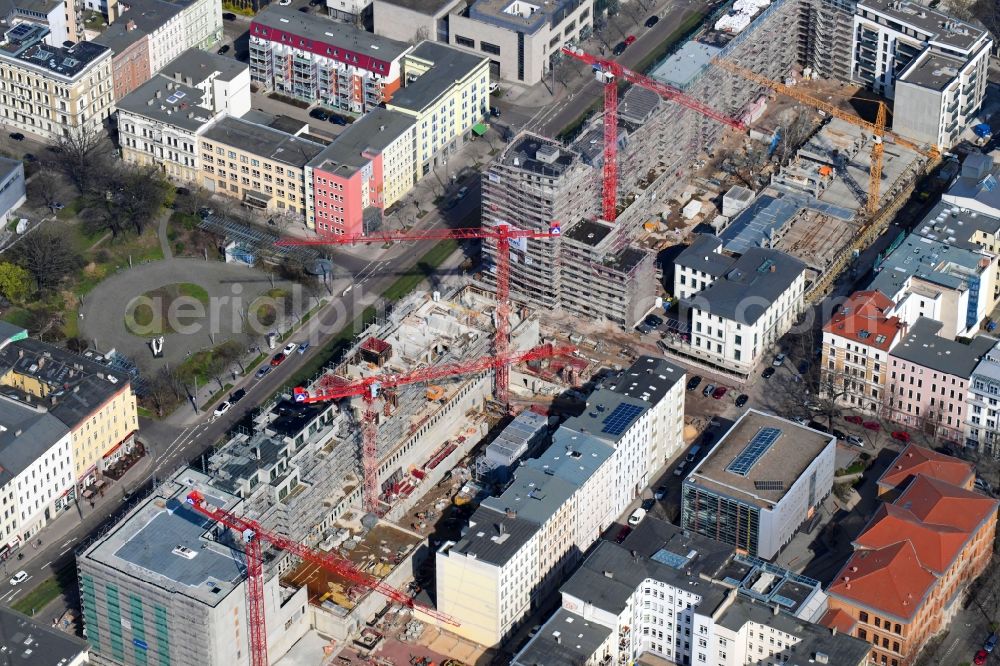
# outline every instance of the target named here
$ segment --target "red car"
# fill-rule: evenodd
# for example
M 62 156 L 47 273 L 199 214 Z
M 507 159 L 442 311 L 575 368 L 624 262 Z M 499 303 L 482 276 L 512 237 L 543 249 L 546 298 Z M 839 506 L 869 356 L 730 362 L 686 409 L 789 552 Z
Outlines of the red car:
M 986 663 L 989 653 L 984 649 L 980 649 L 975 655 L 973 663 L 977 666 L 981 666 Z
M 911 439 L 911 434 L 905 431 L 894 431 L 891 433 L 891 437 L 896 440 L 901 442 L 908 443 Z
M 628 46 L 632 44 L 637 40 L 635 39 L 637 39 L 635 35 L 628 35 L 625 39 L 624 41 L 627 47 Z
M 878 431 L 882 428 L 879 423 L 874 421 L 867 421 L 862 423 L 863 427 L 866 429 L 874 431 Z
M 853 415 L 845 416 L 845 421 L 855 424 L 860 425 L 863 423 L 863 419 L 861 416 Z
M 283 353 L 278 353 L 270 360 L 270 365 L 274 367 L 278 366 L 288 357 Z
M 628 526 L 624 526 L 617 534 L 615 538 L 615 543 L 621 544 L 631 532 L 632 528 Z
M 712 395 L 713 398 L 718 400 L 724 397 L 728 390 L 728 388 L 723 386 L 719 386 L 721 387 L 716 388 Z

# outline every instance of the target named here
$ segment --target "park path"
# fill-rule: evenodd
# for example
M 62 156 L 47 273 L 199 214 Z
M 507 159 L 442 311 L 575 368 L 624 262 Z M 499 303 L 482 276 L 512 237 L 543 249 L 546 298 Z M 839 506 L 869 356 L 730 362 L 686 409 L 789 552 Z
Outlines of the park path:
M 162 252 L 165 260 L 171 260 L 173 257 L 172 249 L 167 234 L 170 216 L 167 212 L 162 212 L 158 221 L 158 237 Z

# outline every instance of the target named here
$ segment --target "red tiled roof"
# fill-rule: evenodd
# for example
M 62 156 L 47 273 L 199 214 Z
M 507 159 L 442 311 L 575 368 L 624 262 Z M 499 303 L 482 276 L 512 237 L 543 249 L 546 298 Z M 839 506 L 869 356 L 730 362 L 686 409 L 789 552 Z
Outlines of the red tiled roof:
M 920 474 L 960 486 L 964 485 L 975 475 L 971 465 L 954 457 L 941 454 L 929 449 L 911 443 L 906 446 L 880 478 L 877 484 L 894 488 L 898 488 L 911 477 Z
M 895 500 L 894 504 L 912 513 L 918 520 L 938 526 L 949 527 L 971 533 L 990 515 L 997 511 L 997 500 L 921 474 L 914 479 L 903 493 Z
M 875 348 L 887 351 L 891 348 L 903 325 L 898 316 L 887 317 L 885 312 L 894 307 L 894 303 L 886 296 L 878 291 L 861 291 L 853 293 L 840 310 L 836 312 L 824 326 L 824 331 Z
M 840 609 L 829 609 L 820 620 L 820 624 L 828 628 L 834 628 L 841 633 L 850 636 L 856 623 L 854 619 L 847 613 Z
M 904 541 L 878 549 L 856 551 L 848 561 L 828 589 L 829 593 L 867 608 L 886 613 L 902 619 L 909 619 L 914 615 L 937 580 L 936 576 L 922 566 L 910 541 Z
M 864 548 L 875 549 L 898 543 L 903 540 L 909 540 L 914 548 L 922 565 L 941 576 L 961 550 L 970 535 L 967 531 L 950 526 L 942 526 L 924 523 L 909 511 L 897 505 L 882 504 L 862 533 L 855 539 L 854 543 Z

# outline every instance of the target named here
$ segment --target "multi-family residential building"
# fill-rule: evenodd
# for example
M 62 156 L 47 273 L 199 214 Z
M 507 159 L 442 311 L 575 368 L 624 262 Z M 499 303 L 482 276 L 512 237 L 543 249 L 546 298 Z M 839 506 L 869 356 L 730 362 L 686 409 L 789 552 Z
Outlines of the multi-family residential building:
M 208 191 L 226 195 L 239 200 L 245 205 L 273 214 L 286 214 L 291 219 L 301 222 L 305 220 L 307 208 L 305 166 L 325 148 L 321 144 L 268 127 L 233 117 L 223 117 L 198 136 L 201 168 L 200 184 Z
M 307 164 L 304 171 L 307 196 L 306 215 L 311 227 L 323 234 L 357 235 L 379 229 L 384 209 L 396 201 L 412 188 L 418 177 L 415 167 L 416 141 L 416 122 L 410 115 L 379 108 L 373 110 L 351 125 Z
M 10 608 L 2 607 L 0 611 L 0 649 L 13 660 L 29 661 L 34 666 L 83 666 L 89 662 L 86 642 L 59 628 L 53 627 L 46 621 L 36 620 Z
M 995 338 L 980 334 L 969 341 L 950 340 L 939 335 L 942 323 L 921 317 L 910 328 L 907 335 L 890 351 L 886 383 L 886 390 L 881 413 L 884 417 L 924 434 L 931 440 L 953 442 L 961 445 L 964 441 L 969 380 L 980 361 L 999 341 Z
M 69 47 L 50 45 L 44 41 L 49 32 L 46 27 L 29 23 L 19 23 L 5 31 L 0 48 L 0 110 L 2 121 L 7 127 L 36 135 L 44 141 L 53 142 L 72 133 L 100 131 L 102 124 L 114 110 L 114 93 L 112 79 L 112 53 L 106 47 L 89 42 L 80 42 Z
M 893 130 L 910 138 L 946 148 L 956 143 L 961 132 L 975 117 L 984 99 L 992 40 L 986 30 L 919 4 L 905 0 L 861 0 L 857 5 L 854 20 L 854 34 L 851 66 L 853 79 L 894 100 Z
M 453 0 L 425 3 L 415 3 L 402 0 L 376 0 L 373 8 L 375 32 L 397 39 L 418 41 L 428 39 L 447 43 L 469 52 L 488 56 L 494 77 L 534 85 L 548 74 L 563 45 L 578 43 L 592 34 L 591 4 L 574 0 L 563 0 L 552 3 L 531 3 L 520 0 L 480 0 L 470 3 Z
M 188 49 L 209 47 L 219 40 L 222 30 L 221 5 L 205 0 L 127 0 L 117 4 L 119 17 L 93 41 L 112 49 L 115 92 L 115 99 L 119 100 L 145 82 Z
M 26 202 L 26 186 L 24 170 L 24 163 L 20 160 L 5 158 L 0 158 L 0 220 L 8 220 L 13 213 Z
M 409 44 L 374 35 L 352 25 L 302 14 L 291 7 L 269 6 L 254 17 L 250 27 L 250 64 L 252 81 L 262 87 L 310 103 L 316 103 L 354 113 L 364 113 L 390 100 L 401 84 L 401 58 L 411 48 Z
M 554 435 L 553 442 L 538 458 L 528 460 L 514 471 L 514 482 L 499 496 L 486 499 L 473 515 L 460 541 L 443 543 L 436 556 L 437 609 L 464 620 L 455 632 L 480 644 L 494 645 L 504 640 L 555 587 L 586 550 L 649 482 L 650 475 L 662 464 L 661 453 L 651 455 L 653 431 L 669 440 L 664 449 L 680 450 L 680 444 L 673 440 L 676 413 L 683 410 L 683 370 L 661 360 L 645 358 L 638 360 L 615 389 L 600 388 L 589 397 L 584 414 L 568 419 Z M 650 388 L 645 398 L 634 397 L 647 382 Z
M 54 47 L 62 47 L 66 41 L 79 41 L 82 31 L 82 1 L 70 0 L 4 0 L 0 5 L 0 18 L 5 20 L 5 29 L 16 27 L 20 23 L 31 25 L 41 25 L 47 28 L 49 32 L 44 38 L 45 43 Z
M 772 249 L 750 248 L 737 258 L 723 254 L 721 241 L 715 236 L 701 235 L 675 259 L 674 294 L 681 298 L 681 323 L 691 337 L 675 336 L 668 344 L 671 351 L 713 368 L 745 377 L 751 373 L 759 360 L 793 324 L 804 308 L 805 264 L 794 257 Z
M 26 543 L 62 510 L 70 508 L 75 494 L 75 480 L 70 429 L 43 406 L 26 404 L 0 394 L 0 465 L 4 471 L 0 475 L 0 508 L 4 512 L 0 521 L 0 558 L 9 555 L 10 550 Z
M 165 175 L 178 182 L 197 183 L 201 176 L 200 153 L 197 138 L 217 119 L 226 115 L 241 116 L 250 111 L 250 90 L 249 71 L 245 65 L 233 59 L 193 49 L 187 51 L 164 67 L 163 71 L 118 102 L 118 126 L 123 161 L 139 165 L 160 167 Z
M 250 632 L 246 598 L 246 556 L 242 539 L 197 513 L 185 500 L 191 491 L 200 491 L 212 506 L 238 512 L 243 501 L 208 484 L 208 477 L 190 468 L 181 470 L 134 507 L 125 518 L 88 545 L 78 558 L 81 604 L 92 663 L 102 666 L 142 666 L 159 663 L 174 666 L 245 666 L 251 663 L 248 642 Z M 264 608 L 268 626 L 282 629 L 267 632 L 269 655 L 277 659 L 308 630 L 307 588 L 285 588 L 277 576 L 267 576 L 263 584 Z
M 876 482 L 879 498 L 887 502 L 895 500 L 917 475 L 921 474 L 959 487 L 969 491 L 973 491 L 976 476 L 974 467 L 963 460 L 911 443 L 906 445 L 893 462 Z
M 684 480 L 682 490 L 681 524 L 683 528 L 726 543 L 743 552 L 766 559 L 773 558 L 817 508 L 832 489 L 835 464 L 836 439 L 831 435 L 807 428 L 781 418 L 750 409 L 742 415 Z
M 876 274 L 867 289 L 880 291 L 894 302 L 894 314 L 908 325 L 922 316 L 944 323 L 940 334 L 949 338 L 972 336 L 992 309 L 997 256 L 978 250 L 966 249 L 959 244 L 952 244 L 947 238 L 931 239 L 924 236 L 910 235 L 875 267 Z
M 997 501 L 953 484 L 953 470 L 924 464 L 901 480 L 905 485 L 894 488 L 895 499 L 890 503 L 883 503 L 853 543 L 855 550 L 828 588 L 829 610 L 824 622 L 870 644 L 870 663 L 891 666 L 911 666 L 928 640 L 944 629 L 962 605 L 963 591 L 971 581 L 982 573 L 990 561 L 997 520 Z M 937 470 L 945 471 L 948 481 L 933 477 Z M 902 457 L 912 452 L 904 450 Z
M 979 223 L 981 227 L 975 229 L 975 240 L 980 242 L 981 246 L 994 254 L 1000 253 L 1000 241 L 997 237 L 1000 231 L 989 226 L 990 221 L 996 221 L 1000 226 L 1000 189 L 997 185 L 1000 178 L 1000 165 L 996 164 L 992 156 L 973 151 L 963 161 L 960 172 L 946 192 L 941 195 L 941 201 L 958 208 L 960 213 L 967 211 L 986 216 L 987 221 Z M 972 215 L 962 218 L 964 224 L 970 219 Z
M 969 389 L 967 397 L 966 446 L 979 450 L 986 455 L 1000 459 L 1000 343 L 984 353 L 972 372 L 968 382 Z
M 461 50 L 426 40 L 404 56 L 402 62 L 403 87 L 395 92 L 385 107 L 411 116 L 416 120 L 417 144 L 417 173 L 422 177 L 442 164 L 474 135 L 483 133 L 486 129 L 482 122 L 489 114 L 489 74 L 488 59 L 465 53 Z
M 877 291 L 858 291 L 851 296 L 823 327 L 822 358 L 820 371 L 822 392 L 831 397 L 839 404 L 876 414 L 884 404 L 889 352 L 905 334 L 905 325 L 891 313 L 894 305 L 888 297 Z
M 773 666 L 810 663 L 861 666 L 867 659 L 868 644 L 813 623 L 826 611 L 826 597 L 818 582 L 750 557 L 735 555 L 732 548 L 648 516 L 621 544 L 602 541 L 560 590 L 562 603 L 511 661 L 516 666 L 579 664 L 590 666 L 632 663 L 709 664 L 721 666 Z
M 0 393 L 27 404 L 43 406 L 70 430 L 74 482 L 79 486 L 89 486 L 96 482 L 102 470 L 133 449 L 138 429 L 137 406 L 128 375 L 112 369 L 102 362 L 33 339 L 15 337 L 0 347 Z
M 677 456 L 684 447 L 684 372 L 682 368 L 659 357 L 645 355 L 638 358 L 630 367 L 626 368 L 610 388 L 614 391 L 652 404 L 652 439 L 647 467 L 654 470 Z

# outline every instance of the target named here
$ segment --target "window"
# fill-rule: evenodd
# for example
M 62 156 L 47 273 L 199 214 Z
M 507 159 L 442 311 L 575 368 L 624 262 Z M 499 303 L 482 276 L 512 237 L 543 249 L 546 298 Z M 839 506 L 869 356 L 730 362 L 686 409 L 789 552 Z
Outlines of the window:
M 455 38 L 457 45 L 469 48 L 475 48 L 475 40 L 467 38 L 462 36 L 456 35 Z
M 483 41 L 480 42 L 480 47 L 483 52 L 489 53 L 495 55 L 500 55 L 501 51 L 499 46 Z

